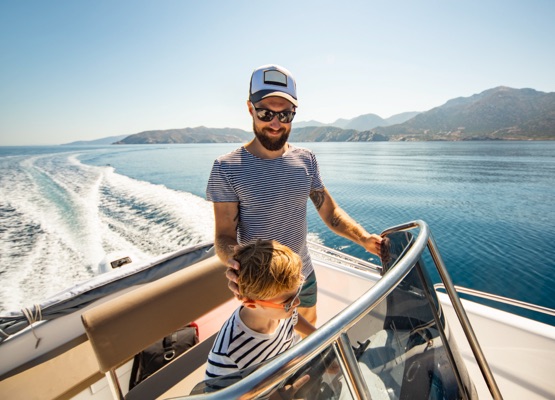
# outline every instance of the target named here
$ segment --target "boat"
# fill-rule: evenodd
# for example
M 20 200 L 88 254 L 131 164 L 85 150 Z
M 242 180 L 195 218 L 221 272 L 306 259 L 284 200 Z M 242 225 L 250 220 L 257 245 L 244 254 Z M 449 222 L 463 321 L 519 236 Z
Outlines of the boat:
M 481 299 L 553 316 L 554 310 L 455 286 L 452 281 L 428 226 L 424 221 L 416 220 L 387 229 L 382 234 L 386 239 L 380 266 L 316 243 L 309 246 L 318 279 L 318 329 L 289 350 L 266 362 L 216 381 L 203 381 L 206 358 L 221 324 L 239 304 L 228 289 L 223 266 L 215 254 L 212 243 L 202 243 L 136 265 L 128 259 L 113 264 L 116 268 L 54 296 L 39 305 L 0 315 L 0 397 L 4 399 L 232 399 L 275 398 L 304 376 L 311 377 L 298 391 L 295 398 L 328 399 L 555 399 L 555 327 L 485 303 Z M 134 356 L 146 347 L 192 320 L 199 329 L 199 343 L 129 390 L 129 382 Z

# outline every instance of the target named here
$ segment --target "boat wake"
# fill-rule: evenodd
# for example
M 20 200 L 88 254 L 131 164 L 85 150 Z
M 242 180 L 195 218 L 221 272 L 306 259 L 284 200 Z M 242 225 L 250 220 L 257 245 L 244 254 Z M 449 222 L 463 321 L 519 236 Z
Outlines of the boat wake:
M 85 165 L 78 160 L 78 154 L 72 152 L 42 156 L 8 157 L 0 160 L 0 232 L 0 311 L 16 310 L 42 300 L 65 288 L 97 274 L 99 265 L 107 255 L 116 252 L 128 252 L 141 259 L 151 258 L 185 246 L 211 240 L 213 235 L 213 216 L 211 203 L 193 194 L 169 189 L 165 186 L 132 179 L 114 172 L 114 168 Z

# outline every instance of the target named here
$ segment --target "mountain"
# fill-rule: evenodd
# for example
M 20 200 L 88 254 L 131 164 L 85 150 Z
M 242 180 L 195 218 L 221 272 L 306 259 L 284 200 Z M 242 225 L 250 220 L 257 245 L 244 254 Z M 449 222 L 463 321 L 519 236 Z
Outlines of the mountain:
M 354 118 L 350 120 L 341 128 L 348 129 L 354 129 L 359 131 L 363 131 L 371 129 L 374 127 L 381 126 L 386 124 L 385 120 L 375 114 L 366 114 Z
M 332 126 L 323 126 L 319 127 L 313 127 L 293 128 L 290 135 L 289 142 L 339 142 L 362 141 L 385 141 L 389 140 L 386 136 L 368 131 L 360 132 L 358 130 L 350 129 L 343 129 Z
M 160 144 L 183 143 L 224 143 L 245 142 L 252 139 L 252 133 L 240 129 L 230 128 L 209 128 L 202 126 L 201 127 L 191 128 L 146 131 L 128 136 L 113 144 Z
M 384 126 L 388 126 L 403 123 L 411 119 L 417 115 L 421 113 L 419 112 L 406 112 L 398 114 L 397 114 L 385 119 L 386 125 L 381 125 Z
M 294 122 L 293 125 L 296 128 L 313 127 L 332 126 L 337 126 L 333 124 L 326 124 L 318 121 L 312 120 L 308 120 L 310 121 L 306 121 Z
M 129 135 L 119 135 L 117 136 L 112 136 L 94 140 L 88 141 L 77 141 L 69 143 L 63 144 L 61 145 L 106 145 L 114 143 L 119 141 L 127 137 Z
M 294 128 L 302 128 L 311 126 L 314 127 L 331 126 L 346 129 L 354 129 L 360 131 L 370 130 L 379 126 L 387 126 L 402 123 L 416 116 L 420 112 L 406 112 L 394 115 L 386 119 L 384 119 L 375 114 L 366 114 L 350 119 L 337 119 L 334 123 L 327 124 L 312 120 L 308 121 L 294 122 Z
M 346 140 L 358 131 L 352 130 L 346 130 L 332 126 L 322 126 L 318 127 L 308 126 L 310 127 L 293 128 L 290 135 L 289 141 L 294 142 L 331 142 L 348 141 Z
M 330 125 L 316 121 L 294 122 L 290 138 L 292 142 L 418 140 L 555 140 L 555 93 L 546 93 L 530 89 L 516 89 L 500 86 L 471 96 L 452 99 L 440 106 L 425 112 L 406 112 L 384 119 L 375 114 L 365 114 L 352 119 L 339 119 Z M 147 131 L 128 136 L 116 136 L 87 142 L 83 141 L 68 144 L 145 144 L 191 143 L 237 143 L 246 142 L 252 139 L 253 134 L 240 129 L 226 128 L 209 128 L 203 127 Z
M 550 140 L 555 139 L 555 93 L 546 93 L 537 91 L 533 89 L 515 89 L 501 86 L 467 97 L 460 97 L 448 101 L 443 105 L 417 115 L 413 118 L 403 123 L 386 127 L 377 127 L 371 131 L 390 137 L 393 140 L 492 140 L 496 139 L 509 140 Z

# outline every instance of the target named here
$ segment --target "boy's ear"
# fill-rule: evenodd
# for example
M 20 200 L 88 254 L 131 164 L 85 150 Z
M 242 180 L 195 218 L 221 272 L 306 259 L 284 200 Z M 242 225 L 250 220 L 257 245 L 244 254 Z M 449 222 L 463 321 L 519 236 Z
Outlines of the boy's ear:
M 253 301 L 248 299 L 244 299 L 246 300 L 243 300 L 243 305 L 247 307 L 252 309 L 256 308 L 256 303 Z

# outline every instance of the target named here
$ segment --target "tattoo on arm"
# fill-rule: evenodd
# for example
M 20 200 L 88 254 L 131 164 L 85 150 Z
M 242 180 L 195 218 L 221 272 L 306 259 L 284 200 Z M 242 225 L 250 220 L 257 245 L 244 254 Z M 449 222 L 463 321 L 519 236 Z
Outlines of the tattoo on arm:
M 317 210 L 320 210 L 324 202 L 325 196 L 325 194 L 323 190 L 321 191 L 313 191 L 310 193 L 310 197 Z
M 337 233 L 351 240 L 356 241 L 363 235 L 364 231 L 356 222 L 341 209 L 337 208 L 334 213 L 329 220 L 329 224 L 332 229 L 336 229 Z

